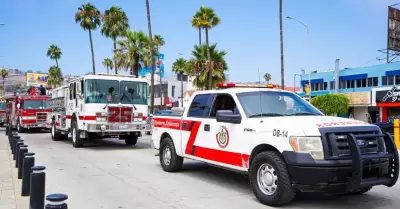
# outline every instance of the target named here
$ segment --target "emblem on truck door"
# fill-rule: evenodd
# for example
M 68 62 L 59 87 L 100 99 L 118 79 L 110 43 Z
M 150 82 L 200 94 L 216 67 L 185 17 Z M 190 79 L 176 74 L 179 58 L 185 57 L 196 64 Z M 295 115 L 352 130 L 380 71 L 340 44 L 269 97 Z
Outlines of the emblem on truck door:
M 227 147 L 227 146 L 229 142 L 229 133 L 226 127 L 225 126 L 221 126 L 218 130 L 216 135 L 216 139 L 218 144 L 220 148 L 224 148 Z

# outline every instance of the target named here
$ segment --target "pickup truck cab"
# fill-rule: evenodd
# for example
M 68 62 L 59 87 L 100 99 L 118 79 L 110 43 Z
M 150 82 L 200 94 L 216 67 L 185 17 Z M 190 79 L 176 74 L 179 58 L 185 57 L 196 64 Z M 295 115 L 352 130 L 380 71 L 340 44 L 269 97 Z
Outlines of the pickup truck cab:
M 182 166 L 184 158 L 201 161 L 224 168 L 248 174 L 254 194 L 261 203 L 272 206 L 278 206 L 290 203 L 298 192 L 312 192 L 362 194 L 377 185 L 393 186 L 397 182 L 399 171 L 398 162 L 399 156 L 391 135 L 383 134 L 378 126 L 359 121 L 336 117 L 327 116 L 303 99 L 292 92 L 276 89 L 257 86 L 241 86 L 237 84 L 221 84 L 217 90 L 197 91 L 192 97 L 188 107 L 173 111 L 170 116 L 154 115 L 153 120 L 152 146 L 159 151 L 159 158 L 162 169 L 167 172 L 177 172 Z

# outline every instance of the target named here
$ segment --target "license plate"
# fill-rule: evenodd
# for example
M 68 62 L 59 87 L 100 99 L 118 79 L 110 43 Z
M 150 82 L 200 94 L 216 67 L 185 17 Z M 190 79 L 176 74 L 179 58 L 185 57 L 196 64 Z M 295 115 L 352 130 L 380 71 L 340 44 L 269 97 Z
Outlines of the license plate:
M 119 128 L 119 130 L 127 130 L 128 126 L 127 128 L 127 125 L 120 125 Z

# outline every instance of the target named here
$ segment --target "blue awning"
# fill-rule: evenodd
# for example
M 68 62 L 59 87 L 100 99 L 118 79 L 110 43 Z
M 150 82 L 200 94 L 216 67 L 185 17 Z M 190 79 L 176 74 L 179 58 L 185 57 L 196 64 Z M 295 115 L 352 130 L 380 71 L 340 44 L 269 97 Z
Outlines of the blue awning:
M 362 74 L 351 75 L 343 76 L 339 76 L 339 80 L 351 80 L 364 79 L 368 78 L 368 74 L 366 73 Z
M 387 71 L 386 70 L 385 75 L 388 76 L 400 75 L 400 70 L 394 70 L 392 71 Z
M 311 84 L 322 83 L 324 82 L 324 79 L 312 79 L 311 82 Z M 308 80 L 302 80 L 301 83 L 301 85 L 307 84 L 308 82 Z

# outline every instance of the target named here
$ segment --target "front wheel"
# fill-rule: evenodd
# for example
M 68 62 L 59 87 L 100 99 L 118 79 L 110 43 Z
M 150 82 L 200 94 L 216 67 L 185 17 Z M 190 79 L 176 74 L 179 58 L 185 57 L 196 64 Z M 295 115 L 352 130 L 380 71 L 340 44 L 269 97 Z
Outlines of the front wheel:
M 20 118 L 18 118 L 17 127 L 18 134 L 19 133 L 24 133 L 25 132 L 24 127 L 21 126 L 21 122 Z
M 138 136 L 136 135 L 131 134 L 131 135 L 126 136 L 125 141 L 126 144 L 128 145 L 132 145 L 132 146 L 136 145 L 138 140 Z
M 279 153 L 271 151 L 266 151 L 258 154 L 254 159 L 250 166 L 250 182 L 253 192 L 259 201 L 263 204 L 271 206 L 281 206 L 290 203 L 294 198 L 296 194 L 295 190 L 292 186 L 290 177 L 287 170 L 286 165 Z
M 77 122 L 75 120 L 72 124 L 72 134 L 71 132 L 72 138 L 72 143 L 73 147 L 78 148 L 82 147 L 82 139 L 80 137 L 80 133 Z
M 164 171 L 169 172 L 175 172 L 181 169 L 183 164 L 183 158 L 177 155 L 175 147 L 173 142 L 171 138 L 169 137 L 168 137 L 163 139 L 160 145 L 159 153 L 159 157 L 160 163 Z

